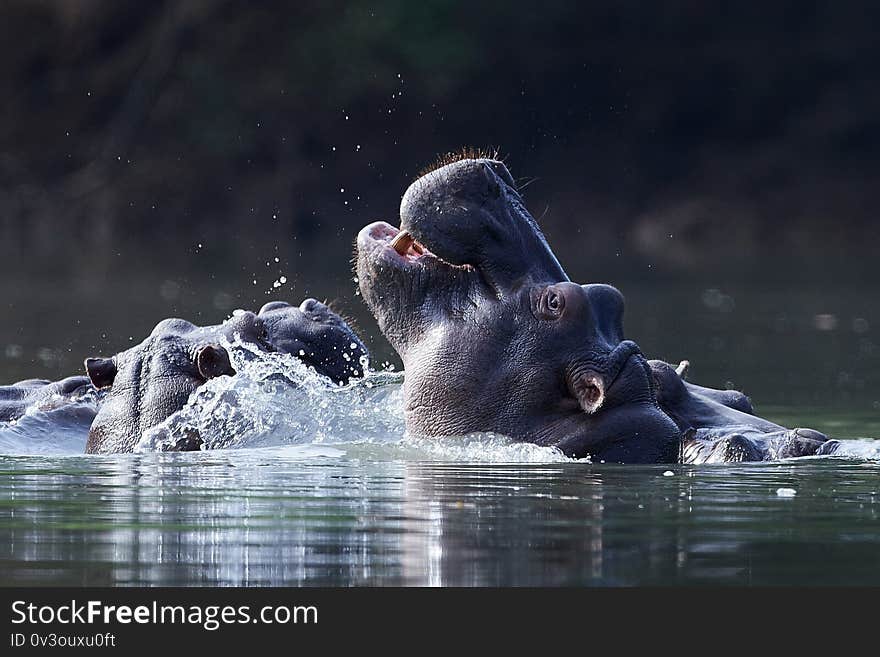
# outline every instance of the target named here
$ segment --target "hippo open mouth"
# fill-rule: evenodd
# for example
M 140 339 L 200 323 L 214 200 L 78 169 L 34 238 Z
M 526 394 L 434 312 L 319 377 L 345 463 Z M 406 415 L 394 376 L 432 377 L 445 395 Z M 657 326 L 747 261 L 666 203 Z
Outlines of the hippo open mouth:
M 372 240 L 397 254 L 403 264 L 415 263 L 423 259 L 432 259 L 446 266 L 472 270 L 474 266 L 467 264 L 457 265 L 447 262 L 440 258 L 427 247 L 416 239 L 406 230 L 401 230 L 386 222 L 377 222 L 366 227 L 366 238 Z M 393 258 L 390 253 L 386 254 Z
M 530 281 L 558 282 L 568 280 L 535 221 L 528 212 L 510 174 L 502 162 L 487 159 L 464 158 L 428 172 L 410 186 L 401 201 L 399 229 L 383 221 L 363 228 L 358 239 L 359 252 L 372 251 L 383 258 L 387 266 L 418 265 L 433 267 L 440 265 L 470 273 L 478 272 L 495 295 L 502 296 Z
M 660 411 L 654 398 L 650 369 L 636 344 L 622 337 L 623 297 L 610 285 L 580 285 L 570 282 L 525 204 L 503 162 L 482 158 L 462 158 L 423 175 L 404 194 L 400 209 L 400 229 L 385 222 L 370 223 L 358 235 L 357 275 L 362 296 L 377 319 L 381 330 L 402 358 L 406 372 L 404 392 L 408 431 L 420 435 L 459 435 L 476 431 L 493 431 L 534 443 L 558 446 L 568 454 L 628 461 L 675 460 L 680 436 L 672 420 Z

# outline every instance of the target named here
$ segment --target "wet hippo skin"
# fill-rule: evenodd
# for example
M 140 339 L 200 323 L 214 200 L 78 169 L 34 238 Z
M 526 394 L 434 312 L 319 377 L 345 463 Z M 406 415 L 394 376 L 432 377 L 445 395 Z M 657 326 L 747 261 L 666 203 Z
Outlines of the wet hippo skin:
M 89 358 L 84 365 L 95 388 L 106 392 L 90 431 L 85 451 L 92 453 L 123 452 L 132 451 L 146 431 L 157 425 L 184 406 L 192 393 L 211 378 L 235 374 L 229 355 L 222 344 L 237 338 L 262 350 L 286 353 L 295 356 L 338 384 L 346 383 L 350 378 L 362 376 L 368 353 L 365 346 L 342 318 L 325 305 L 310 298 L 297 307 L 280 301 L 266 304 L 258 313 L 240 312 L 221 325 L 200 327 L 179 318 L 161 321 L 141 344 L 109 358 Z M 170 448 L 178 450 L 200 449 L 202 442 L 198 435 L 190 435 Z
M 686 384 L 673 369 L 674 382 L 659 361 L 652 365 L 623 331 L 624 296 L 612 286 L 599 284 L 580 285 L 570 281 L 545 239 L 504 164 L 492 158 L 464 156 L 443 162 L 410 185 L 401 202 L 399 228 L 383 221 L 368 225 L 358 234 L 356 267 L 361 294 L 383 333 L 403 360 L 406 374 L 404 388 L 406 425 L 409 433 L 425 436 L 445 436 L 494 431 L 520 440 L 557 447 L 569 456 L 628 463 L 758 459 L 816 453 L 826 440 L 821 433 L 799 429 L 792 432 L 754 416 L 745 396 Z

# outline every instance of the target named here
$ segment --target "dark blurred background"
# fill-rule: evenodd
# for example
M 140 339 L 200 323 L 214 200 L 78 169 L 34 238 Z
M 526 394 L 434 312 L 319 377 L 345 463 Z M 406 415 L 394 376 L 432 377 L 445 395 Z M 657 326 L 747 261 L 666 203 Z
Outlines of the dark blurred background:
M 381 361 L 395 359 L 356 297 L 349 262 L 355 232 L 369 220 L 394 219 L 403 189 L 438 155 L 465 146 L 499 149 L 572 279 L 615 283 L 628 296 L 628 332 L 652 355 L 693 360 L 695 377 L 705 383 L 743 387 L 776 403 L 856 403 L 880 407 L 876 255 L 880 228 L 874 204 L 880 170 L 879 6 L 875 3 L 515 2 L 462 3 L 440 0 L 253 2 L 210 0 L 183 2 L 6 0 L 0 7 L 0 371 L 4 379 L 68 374 L 91 353 L 112 353 L 141 340 L 162 317 L 181 316 L 199 323 L 218 323 L 236 307 L 256 308 L 269 299 L 329 298 L 356 320 Z

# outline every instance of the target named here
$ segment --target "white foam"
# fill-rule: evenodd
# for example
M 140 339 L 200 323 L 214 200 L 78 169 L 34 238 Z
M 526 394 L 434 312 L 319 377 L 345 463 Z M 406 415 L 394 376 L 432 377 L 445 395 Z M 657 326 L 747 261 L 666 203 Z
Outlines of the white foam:
M 145 434 L 136 451 L 159 450 L 191 432 L 197 432 L 203 442 L 203 449 L 258 447 L 301 444 L 361 442 L 393 442 L 403 438 L 402 401 L 400 387 L 403 375 L 368 371 L 368 375 L 345 386 L 338 386 L 289 354 L 263 352 L 249 344 L 237 340 L 224 344 L 229 352 L 236 376 L 213 378 L 195 391 L 185 407 Z
M 95 412 L 95 402 L 93 398 L 63 404 L 56 407 L 47 407 L 42 404 L 29 407 L 21 418 L 12 422 L 0 423 L 0 454 L 31 455 L 54 455 L 83 454 L 90 425 Z
M 344 386 L 336 385 L 293 356 L 279 353 L 266 353 L 238 340 L 225 344 L 237 375 L 212 379 L 194 393 L 184 408 L 144 435 L 135 451 L 157 451 L 194 431 L 203 440 L 203 449 L 228 449 L 284 447 L 287 452 L 272 451 L 279 456 L 345 458 L 383 460 L 438 460 L 480 462 L 512 462 L 543 463 L 570 460 L 556 449 L 518 442 L 496 434 L 478 434 L 440 439 L 412 438 L 405 435 L 402 393 L 403 373 L 366 371 L 367 375 Z

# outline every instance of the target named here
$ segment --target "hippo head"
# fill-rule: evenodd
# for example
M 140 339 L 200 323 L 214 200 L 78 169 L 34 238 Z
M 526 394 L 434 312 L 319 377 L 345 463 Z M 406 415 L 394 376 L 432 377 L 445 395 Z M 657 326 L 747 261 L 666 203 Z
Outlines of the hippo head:
M 131 451 L 146 431 L 160 423 L 184 406 L 192 393 L 209 379 L 219 376 L 236 374 L 222 341 L 231 342 L 237 338 L 262 350 L 293 354 L 338 384 L 362 375 L 367 352 L 360 340 L 343 320 L 322 303 L 309 298 L 298 307 L 282 302 L 268 303 L 259 313 L 239 312 L 220 326 L 199 327 L 181 319 L 163 320 L 142 343 L 111 358 L 89 358 L 85 363 L 87 372 L 95 388 L 107 391 L 90 430 L 86 452 L 118 452 Z M 178 449 L 198 449 L 200 442 L 195 436 L 191 443 L 179 445 Z
M 268 341 L 273 350 L 297 356 L 321 374 L 340 384 L 348 383 L 349 379 L 362 377 L 369 357 L 367 349 L 345 320 L 326 305 L 313 299 L 307 299 L 297 309 L 286 302 L 279 301 L 268 303 L 260 311 L 259 316 L 266 328 Z
M 405 193 L 400 208 L 400 230 L 382 221 L 363 228 L 357 239 L 357 272 L 361 292 L 384 334 L 402 358 L 405 370 L 405 410 L 408 431 L 420 435 L 459 435 L 477 431 L 494 431 L 528 442 L 557 446 L 568 455 L 620 462 L 675 461 L 678 456 L 680 434 L 674 422 L 657 407 L 650 369 L 635 343 L 624 339 L 622 327 L 623 296 L 608 285 L 580 285 L 570 282 L 524 203 L 506 166 L 494 159 L 466 158 L 445 165 L 422 176 Z

